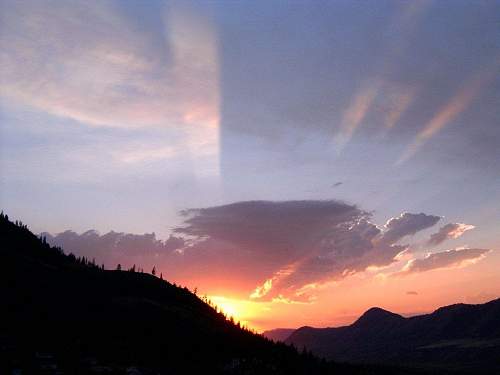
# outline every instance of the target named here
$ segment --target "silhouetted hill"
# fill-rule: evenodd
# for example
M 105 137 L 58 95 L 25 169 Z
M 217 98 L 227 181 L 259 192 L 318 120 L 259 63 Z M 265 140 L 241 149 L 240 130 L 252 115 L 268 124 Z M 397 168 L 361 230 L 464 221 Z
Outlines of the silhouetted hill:
M 500 298 L 484 304 L 476 305 L 457 304 L 440 308 L 430 314 L 407 318 L 379 308 L 371 308 L 350 326 L 322 329 L 307 327 L 298 328 L 285 342 L 292 343 L 298 347 L 306 347 L 314 353 L 326 358 L 350 362 L 403 364 L 436 369 L 453 369 L 473 373 L 500 373 Z
M 187 374 L 191 373 L 258 374 L 400 374 L 402 369 L 393 369 L 344 365 L 319 360 L 306 352 L 299 354 L 296 349 L 284 344 L 274 343 L 262 336 L 241 328 L 188 290 L 171 284 L 154 276 L 138 272 L 105 270 L 91 261 L 64 254 L 61 249 L 51 247 L 43 239 L 39 239 L 20 223 L 13 224 L 3 213 L 0 217 L 0 263 L 2 267 L 0 274 L 0 288 L 2 315 L 0 322 L 0 373 L 12 373 L 16 368 L 27 374 L 82 374 L 95 373 L 118 374 Z
M 274 341 L 280 341 L 282 342 L 286 340 L 295 330 L 296 329 L 288 328 L 279 328 L 275 329 L 269 330 L 263 332 L 262 335 L 265 337 Z
M 372 331 L 383 330 L 390 328 L 401 323 L 405 319 L 400 315 L 396 314 L 380 308 L 374 307 L 366 311 L 357 321 L 352 324 L 353 328 L 360 330 L 368 330 Z

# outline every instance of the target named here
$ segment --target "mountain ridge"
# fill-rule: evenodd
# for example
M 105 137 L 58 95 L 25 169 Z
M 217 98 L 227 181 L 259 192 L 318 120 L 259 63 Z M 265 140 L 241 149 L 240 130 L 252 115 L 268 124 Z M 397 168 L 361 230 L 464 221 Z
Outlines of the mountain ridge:
M 341 361 L 369 363 L 412 363 L 418 366 L 438 367 L 444 363 L 451 367 L 465 371 L 472 370 L 477 373 L 484 370 L 486 374 L 492 370 L 500 370 L 500 364 L 494 360 L 500 357 L 500 298 L 481 304 L 454 304 L 438 308 L 431 313 L 409 317 L 405 317 L 377 307 L 369 309 L 350 325 L 338 327 L 321 328 L 301 327 L 292 333 L 284 342 L 300 347 L 305 347 L 320 356 Z M 449 349 L 442 354 L 444 346 Z
M 274 329 L 268 330 L 262 332 L 261 334 L 265 337 L 274 341 L 283 341 L 287 339 L 296 329 L 292 328 L 278 328 Z

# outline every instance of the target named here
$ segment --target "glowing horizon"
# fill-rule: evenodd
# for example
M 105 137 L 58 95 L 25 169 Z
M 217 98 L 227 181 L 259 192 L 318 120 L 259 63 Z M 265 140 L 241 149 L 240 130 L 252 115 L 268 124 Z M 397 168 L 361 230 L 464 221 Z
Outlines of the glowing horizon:
M 230 315 L 256 330 L 307 325 L 320 327 L 349 324 L 373 305 L 404 314 L 422 313 L 450 303 L 484 301 L 500 296 L 500 239 L 497 232 L 500 221 L 500 164 L 498 15 L 500 7 L 497 2 L 313 2 L 303 3 L 273 2 L 125 1 L 3 1 L 0 8 L 0 207 L 29 225 L 35 233 L 47 232 L 48 241 L 78 255 L 94 258 L 108 268 L 139 266 L 149 271 L 154 267 L 167 280 L 200 290 Z

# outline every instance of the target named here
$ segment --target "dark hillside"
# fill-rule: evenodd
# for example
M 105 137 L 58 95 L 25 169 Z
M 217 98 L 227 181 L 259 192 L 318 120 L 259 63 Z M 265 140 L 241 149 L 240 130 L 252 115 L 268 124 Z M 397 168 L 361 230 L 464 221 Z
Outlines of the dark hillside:
M 181 374 L 192 373 L 263 374 L 365 374 L 388 373 L 386 368 L 381 373 L 375 368 L 362 368 L 321 361 L 306 353 L 300 354 L 293 348 L 283 344 L 276 344 L 261 336 L 242 329 L 188 290 L 171 284 L 154 276 L 138 272 L 105 270 L 84 259 L 77 259 L 71 255 L 65 255 L 61 249 L 51 247 L 43 240 L 36 237 L 21 223 L 12 224 L 3 213 L 0 218 L 1 262 L 0 288 L 3 314 L 0 324 L 0 373 L 8 373 L 18 368 L 27 373 L 125 373 L 129 372 Z

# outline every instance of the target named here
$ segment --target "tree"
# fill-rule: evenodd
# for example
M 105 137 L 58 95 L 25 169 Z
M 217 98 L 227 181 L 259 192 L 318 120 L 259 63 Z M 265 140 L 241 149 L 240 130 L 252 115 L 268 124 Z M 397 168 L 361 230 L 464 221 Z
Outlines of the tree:
M 118 264 L 116 268 L 117 271 L 121 271 L 122 269 L 121 264 Z
M 156 270 L 155 266 L 154 266 L 151 273 L 152 273 L 153 276 L 157 275 L 156 274 Z

